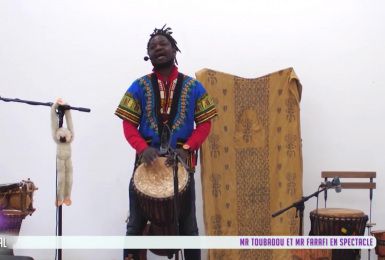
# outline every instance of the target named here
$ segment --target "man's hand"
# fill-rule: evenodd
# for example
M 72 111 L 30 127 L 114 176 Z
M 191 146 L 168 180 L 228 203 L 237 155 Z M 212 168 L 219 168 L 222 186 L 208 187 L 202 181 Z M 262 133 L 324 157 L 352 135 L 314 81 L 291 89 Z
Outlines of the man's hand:
M 179 148 L 177 149 L 175 149 L 176 154 L 183 160 L 183 162 L 187 163 L 187 160 L 189 156 L 188 150 L 183 149 Z M 168 167 L 172 166 L 174 162 L 174 159 L 172 155 L 169 155 L 165 163 Z
M 158 158 L 158 153 L 157 149 L 156 149 L 152 147 L 149 147 L 145 149 L 142 154 L 142 160 L 145 164 L 146 165 L 152 165 L 154 161 Z

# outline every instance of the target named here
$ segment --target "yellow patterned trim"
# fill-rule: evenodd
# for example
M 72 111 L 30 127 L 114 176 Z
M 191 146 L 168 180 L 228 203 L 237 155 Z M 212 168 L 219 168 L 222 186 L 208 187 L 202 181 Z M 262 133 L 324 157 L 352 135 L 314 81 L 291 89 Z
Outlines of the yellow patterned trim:
M 140 104 L 130 93 L 126 93 L 123 97 L 117 109 L 116 108 L 115 115 L 116 115 L 121 118 L 127 120 L 131 122 L 137 126 L 140 122 L 141 110 Z
M 146 103 L 145 102 L 144 112 L 150 125 L 150 128 L 154 130 L 156 132 L 158 132 L 158 126 L 156 118 L 153 109 L 155 105 L 153 100 L 155 99 L 154 94 L 153 87 L 150 82 L 145 79 L 152 77 L 149 75 L 140 79 L 140 85 L 143 87 L 145 95 Z
M 197 104 L 195 112 L 195 120 L 196 124 L 199 124 L 209 120 L 217 115 L 217 111 L 213 100 L 206 92 L 197 102 Z
M 185 122 L 186 116 L 186 112 L 189 104 L 188 97 L 188 96 L 192 89 L 192 86 L 195 81 L 194 79 L 190 79 L 184 86 L 181 92 L 180 99 L 180 110 L 174 123 L 172 127 L 172 130 L 179 129 L 184 122 Z

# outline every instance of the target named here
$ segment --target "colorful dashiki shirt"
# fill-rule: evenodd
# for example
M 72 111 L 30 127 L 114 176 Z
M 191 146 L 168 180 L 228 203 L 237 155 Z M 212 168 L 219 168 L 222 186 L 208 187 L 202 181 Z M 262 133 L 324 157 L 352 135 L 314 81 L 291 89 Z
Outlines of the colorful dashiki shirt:
M 200 124 L 218 115 L 213 101 L 199 81 L 183 74 L 179 73 L 177 78 L 171 84 L 167 94 L 161 81 L 157 79 L 156 74 L 152 73 L 136 80 L 128 89 L 115 112 L 115 114 L 122 119 L 130 122 L 139 127 L 139 131 L 143 138 L 153 147 L 159 148 L 160 144 L 160 137 L 164 126 L 163 119 L 166 114 L 168 119 L 166 123 L 171 131 L 171 137 L 170 144 L 172 148 L 177 148 L 184 144 L 190 136 L 194 128 L 194 123 Z

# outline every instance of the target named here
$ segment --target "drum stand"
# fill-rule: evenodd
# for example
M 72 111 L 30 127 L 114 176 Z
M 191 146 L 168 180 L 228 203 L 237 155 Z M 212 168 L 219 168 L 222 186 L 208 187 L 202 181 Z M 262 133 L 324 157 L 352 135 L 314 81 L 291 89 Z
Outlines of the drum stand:
M 323 187 L 317 191 L 309 195 L 310 196 L 303 197 L 299 200 L 295 202 L 291 205 L 276 212 L 272 214 L 272 217 L 276 217 L 288 210 L 295 207 L 296 209 L 297 214 L 296 217 L 298 217 L 298 212 L 300 221 L 299 226 L 299 236 L 302 236 L 303 234 L 303 220 L 305 205 L 304 201 L 305 202 L 311 198 L 314 197 L 318 197 L 319 194 L 324 191 L 330 188 L 328 187 Z

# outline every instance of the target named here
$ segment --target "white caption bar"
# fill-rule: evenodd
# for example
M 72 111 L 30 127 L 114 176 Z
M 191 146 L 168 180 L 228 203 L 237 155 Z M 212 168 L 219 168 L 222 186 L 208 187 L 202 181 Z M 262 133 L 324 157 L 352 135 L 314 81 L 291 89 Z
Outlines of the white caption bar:
M 184 248 L 191 249 L 195 248 L 206 249 L 351 249 L 355 248 L 366 249 L 373 249 L 376 245 L 376 239 L 371 236 L 60 236 L 5 236 L 0 235 L 0 247 L 11 247 L 15 249 L 54 249 L 58 248 L 65 249 L 120 249 L 124 248 L 139 249 L 146 249 L 150 248 L 157 249 L 173 249 Z

